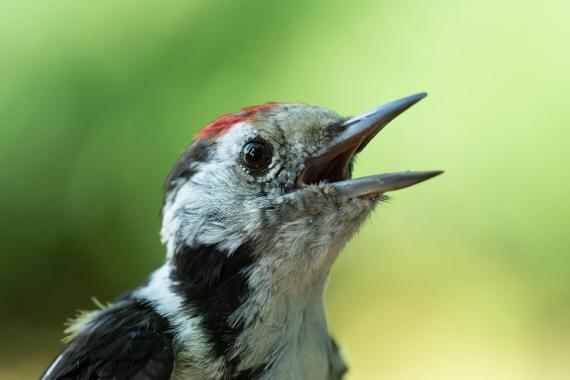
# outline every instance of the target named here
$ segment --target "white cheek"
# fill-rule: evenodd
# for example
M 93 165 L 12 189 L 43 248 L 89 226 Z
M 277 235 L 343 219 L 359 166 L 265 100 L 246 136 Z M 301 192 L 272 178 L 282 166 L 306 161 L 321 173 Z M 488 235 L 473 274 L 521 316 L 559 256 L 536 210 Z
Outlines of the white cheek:
M 161 233 L 163 243 L 167 244 L 168 256 L 172 256 L 177 245 L 184 243 L 188 245 L 215 245 L 224 250 L 232 252 L 238 248 L 245 240 L 259 229 L 259 213 L 260 205 L 249 199 L 248 194 L 251 190 L 235 175 L 235 171 L 224 163 L 213 161 L 201 165 L 199 169 L 194 176 L 179 188 L 174 199 L 169 201 L 164 207 L 163 222 Z

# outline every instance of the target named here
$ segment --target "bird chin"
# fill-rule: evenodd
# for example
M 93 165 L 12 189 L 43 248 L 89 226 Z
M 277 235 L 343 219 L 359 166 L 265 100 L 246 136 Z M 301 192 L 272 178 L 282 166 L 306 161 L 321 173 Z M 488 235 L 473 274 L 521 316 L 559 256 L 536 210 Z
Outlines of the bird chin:
M 287 226 L 279 236 L 280 245 L 288 247 L 304 247 L 297 249 L 287 249 L 287 255 L 295 254 L 291 267 L 294 267 L 309 278 L 316 279 L 326 276 L 341 250 L 365 222 L 371 213 L 382 198 L 381 196 L 371 196 L 348 198 L 341 194 L 328 182 L 308 185 L 293 193 L 289 193 L 286 197 L 291 197 L 292 202 L 284 202 L 280 204 L 286 208 L 276 210 L 280 216 L 280 225 Z M 298 256 L 293 252 L 301 252 Z

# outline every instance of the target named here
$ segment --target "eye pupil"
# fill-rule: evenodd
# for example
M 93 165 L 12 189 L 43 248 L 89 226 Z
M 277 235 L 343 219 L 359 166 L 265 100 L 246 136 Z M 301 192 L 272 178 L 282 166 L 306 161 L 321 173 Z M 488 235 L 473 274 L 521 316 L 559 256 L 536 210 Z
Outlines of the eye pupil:
M 271 160 L 271 149 L 268 143 L 264 141 L 260 140 L 255 140 L 246 143 L 242 150 L 242 162 L 247 168 L 251 170 L 258 171 L 265 169 L 269 164 Z
M 261 146 L 251 143 L 247 145 L 246 145 L 244 154 L 245 153 L 246 154 L 249 161 L 257 162 L 261 160 L 263 156 L 263 149 Z

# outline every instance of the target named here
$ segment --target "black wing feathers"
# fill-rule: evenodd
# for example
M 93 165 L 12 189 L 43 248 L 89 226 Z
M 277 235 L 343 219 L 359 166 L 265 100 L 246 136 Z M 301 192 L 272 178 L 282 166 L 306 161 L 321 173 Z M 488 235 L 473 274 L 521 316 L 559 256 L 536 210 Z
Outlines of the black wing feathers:
M 166 319 L 157 314 L 149 305 L 136 300 L 129 300 L 120 302 L 103 311 L 87 324 L 82 331 L 60 355 L 41 380 L 88 380 L 103 379 L 124 380 L 129 379 L 152 380 L 169 380 L 173 369 L 174 359 L 172 347 L 172 339 Z

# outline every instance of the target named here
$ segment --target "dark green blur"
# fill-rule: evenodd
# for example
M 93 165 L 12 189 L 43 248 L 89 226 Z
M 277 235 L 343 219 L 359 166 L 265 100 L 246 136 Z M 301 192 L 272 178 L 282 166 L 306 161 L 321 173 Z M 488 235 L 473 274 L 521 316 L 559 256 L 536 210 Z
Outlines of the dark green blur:
M 105 302 L 140 283 L 164 260 L 159 238 L 162 183 L 172 164 L 200 127 L 220 115 L 266 101 L 299 101 L 328 107 L 346 115 L 359 113 L 389 100 L 425 90 L 430 96 L 388 126 L 358 158 L 356 176 L 386 171 L 444 169 L 445 175 L 397 193 L 377 212 L 341 256 L 333 272 L 327 297 L 331 328 L 346 352 L 351 365 L 350 379 L 412 380 L 417 379 L 567 379 L 570 369 L 570 235 L 568 228 L 570 180 L 570 22 L 570 4 L 567 0 L 399 1 L 139 1 L 5 0 L 0 3 L 0 323 L 0 379 L 36 378 L 60 348 L 62 323 L 79 309 L 93 309 L 92 295 Z

